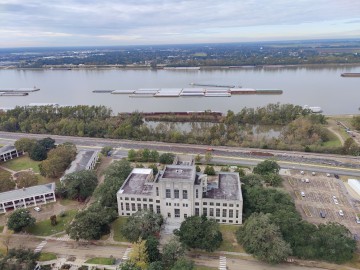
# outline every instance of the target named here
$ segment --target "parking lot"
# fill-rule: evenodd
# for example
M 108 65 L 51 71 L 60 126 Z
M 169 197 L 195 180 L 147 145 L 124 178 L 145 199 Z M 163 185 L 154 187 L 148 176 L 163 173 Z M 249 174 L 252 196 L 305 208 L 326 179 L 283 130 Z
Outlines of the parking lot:
M 346 226 L 355 236 L 355 234 L 360 237 L 360 224 L 356 223 L 356 214 L 360 213 L 359 202 L 351 197 L 348 193 L 341 179 L 337 179 L 332 175 L 328 176 L 323 173 L 318 173 L 314 175 L 310 172 L 305 171 L 302 175 L 300 171 L 291 171 L 289 176 L 284 177 L 284 185 L 294 199 L 297 208 L 305 220 L 316 224 L 330 222 L 337 222 Z M 338 212 L 342 210 L 342 214 Z

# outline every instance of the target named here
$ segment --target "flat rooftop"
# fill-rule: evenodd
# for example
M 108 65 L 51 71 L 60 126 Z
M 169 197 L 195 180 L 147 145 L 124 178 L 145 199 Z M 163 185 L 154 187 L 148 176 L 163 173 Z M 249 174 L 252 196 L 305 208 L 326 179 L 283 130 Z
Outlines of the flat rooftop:
M 15 146 L 11 145 L 6 145 L 0 148 L 0 155 L 10 152 L 14 151 L 16 150 Z
M 228 200 L 242 200 L 242 196 L 240 188 L 240 182 L 238 174 L 234 173 L 220 173 L 218 176 L 218 187 L 215 187 L 207 191 L 207 196 L 206 194 L 205 198 L 217 199 Z
M 65 171 L 64 175 L 79 171 L 86 170 L 89 163 L 98 155 L 98 151 L 88 150 L 80 150 L 77 154 L 76 158 L 75 159 L 71 164 L 69 168 Z
M 55 189 L 55 183 L 49 183 L 51 184 L 40 185 L 29 187 L 27 188 L 14 190 L 1 193 L 0 194 L 0 203 L 4 203 L 9 201 L 16 200 L 33 196 L 35 196 L 50 193 L 54 191 Z
M 190 166 L 172 165 L 167 165 L 161 177 L 161 179 L 173 179 L 186 180 L 195 181 L 195 175 L 196 173 L 195 166 Z
M 141 195 L 150 195 L 152 194 L 153 186 L 153 182 L 149 182 L 149 179 L 152 177 L 153 171 L 152 169 L 138 168 L 134 168 L 120 189 L 118 193 L 122 194 Z

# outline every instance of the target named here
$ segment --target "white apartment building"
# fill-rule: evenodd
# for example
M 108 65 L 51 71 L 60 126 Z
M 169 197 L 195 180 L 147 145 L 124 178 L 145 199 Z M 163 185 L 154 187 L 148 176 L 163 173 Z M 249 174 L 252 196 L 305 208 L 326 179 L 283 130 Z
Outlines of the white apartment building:
M 142 209 L 148 209 L 162 214 L 168 224 L 180 224 L 187 217 L 195 215 L 204 215 L 210 218 L 216 219 L 219 223 L 234 224 L 241 224 L 242 220 L 243 198 L 242 199 L 241 185 L 238 173 L 221 172 L 214 176 L 210 176 L 196 173 L 196 169 L 192 162 L 175 159 L 177 165 L 168 165 L 154 177 L 152 169 L 134 168 L 117 193 L 118 210 L 119 216 L 129 216 Z

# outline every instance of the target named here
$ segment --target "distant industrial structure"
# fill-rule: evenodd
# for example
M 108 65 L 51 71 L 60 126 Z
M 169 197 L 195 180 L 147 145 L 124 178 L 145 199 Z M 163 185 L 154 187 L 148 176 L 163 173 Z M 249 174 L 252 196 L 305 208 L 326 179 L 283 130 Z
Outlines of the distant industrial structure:
M 163 215 L 166 219 L 166 223 L 177 226 L 188 217 L 205 215 L 209 218 L 216 219 L 219 223 L 230 224 L 242 224 L 242 217 L 243 201 L 239 173 L 221 172 L 213 176 L 197 173 L 192 157 L 184 156 L 177 156 L 173 165 L 168 165 L 155 176 L 152 169 L 142 168 L 134 168 L 117 193 L 118 210 L 119 216 L 129 216 L 143 209 L 147 209 Z

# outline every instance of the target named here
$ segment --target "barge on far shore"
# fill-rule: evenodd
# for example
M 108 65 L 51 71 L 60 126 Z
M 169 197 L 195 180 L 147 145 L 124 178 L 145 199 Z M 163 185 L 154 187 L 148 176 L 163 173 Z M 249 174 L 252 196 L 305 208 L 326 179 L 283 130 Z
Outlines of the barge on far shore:
M 360 77 L 360 73 L 343 73 L 342 72 L 341 77 Z

